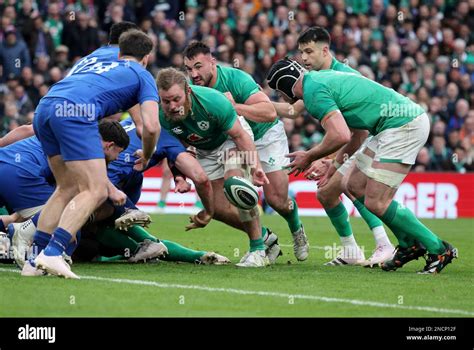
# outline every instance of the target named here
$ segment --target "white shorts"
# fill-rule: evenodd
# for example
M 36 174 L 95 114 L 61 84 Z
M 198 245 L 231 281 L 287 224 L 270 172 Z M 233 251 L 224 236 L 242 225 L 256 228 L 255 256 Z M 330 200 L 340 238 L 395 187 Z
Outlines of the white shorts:
M 369 135 L 361 145 L 357 151 L 353 153 L 353 155 L 342 164 L 337 170 L 342 176 L 345 176 L 348 172 L 354 162 L 357 155 L 357 154 L 362 153 L 365 149 L 367 147 L 373 151 L 375 152 L 376 147 L 375 149 L 374 143 L 370 143 L 372 136 Z
M 23 209 L 18 211 L 17 214 L 18 214 L 23 218 L 28 219 L 30 218 L 43 209 L 44 205 L 39 206 L 30 208 Z
M 290 163 L 289 159 L 284 156 L 289 153 L 288 139 L 284 129 L 284 124 L 279 120 L 278 123 L 268 130 L 260 139 L 255 142 L 256 147 L 264 172 L 269 173 L 281 170 Z
M 407 124 L 397 128 L 391 128 L 383 131 L 373 137 L 367 146 L 375 151 L 375 155 L 374 160 L 383 163 L 399 163 L 413 165 L 419 152 L 424 146 L 428 138 L 430 131 L 430 122 L 427 114 L 423 113 Z
M 232 139 L 229 138 L 220 146 L 212 150 L 208 150 L 196 149 L 196 157 L 202 167 L 208 176 L 209 180 L 216 180 L 224 177 L 224 171 L 225 162 L 224 155 L 226 154 L 226 150 L 235 149 L 236 146 Z M 253 141 L 253 133 L 249 125 L 243 117 L 239 115 L 238 119 L 245 131 L 250 135 Z

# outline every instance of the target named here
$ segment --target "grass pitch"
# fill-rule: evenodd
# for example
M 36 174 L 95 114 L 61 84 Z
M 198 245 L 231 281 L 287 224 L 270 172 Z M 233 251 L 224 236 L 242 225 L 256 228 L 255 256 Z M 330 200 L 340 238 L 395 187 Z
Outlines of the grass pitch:
M 277 233 L 284 252 L 275 265 L 261 269 L 244 269 L 233 266 L 205 266 L 181 263 L 160 263 L 135 265 L 119 263 L 74 264 L 72 270 L 83 278 L 79 280 L 66 280 L 51 276 L 35 278 L 22 278 L 12 265 L 0 265 L 0 317 L 75 317 L 79 316 L 104 317 L 230 316 L 321 317 L 474 317 L 474 299 L 472 295 L 474 254 L 473 250 L 474 220 L 423 220 L 430 228 L 459 249 L 460 256 L 439 275 L 417 275 L 416 271 L 424 267 L 424 260 L 413 261 L 397 272 L 386 272 L 376 269 L 348 266 L 333 267 L 323 266 L 332 250 L 324 248 L 339 244 L 339 240 L 328 218 L 302 218 L 312 248 L 306 262 L 297 262 L 293 254 L 291 237 L 284 220 L 277 216 L 263 216 L 263 222 Z M 193 249 L 211 250 L 227 256 L 236 264 L 248 248 L 248 241 L 243 234 L 218 222 L 213 222 L 205 229 L 184 232 L 187 215 L 155 215 L 150 231 L 158 237 L 175 241 Z M 370 256 L 374 243 L 372 234 L 362 219 L 350 218 L 358 243 L 365 247 L 366 257 Z M 396 244 L 396 238 L 390 233 L 391 242 Z

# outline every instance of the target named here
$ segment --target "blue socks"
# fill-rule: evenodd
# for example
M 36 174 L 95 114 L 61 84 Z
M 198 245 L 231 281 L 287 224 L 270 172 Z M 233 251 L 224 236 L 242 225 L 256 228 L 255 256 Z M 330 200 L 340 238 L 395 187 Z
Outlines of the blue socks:
M 65 252 L 68 256 L 72 256 L 79 243 L 81 236 L 81 231 L 79 230 L 76 235 L 76 240 L 72 242 L 70 242 L 65 251 Z
M 34 215 L 31 219 L 33 223 L 35 226 L 36 228 L 37 226 L 39 217 L 41 213 L 41 211 L 40 211 Z
M 33 244 L 36 246 L 36 251 L 35 253 L 39 254 L 48 244 L 51 238 L 51 235 L 47 233 L 37 230 L 34 236 Z
M 58 227 L 53 233 L 48 245 L 44 250 L 44 254 L 47 256 L 56 256 L 60 255 L 65 251 L 69 244 L 72 238 L 71 234 L 62 228 Z

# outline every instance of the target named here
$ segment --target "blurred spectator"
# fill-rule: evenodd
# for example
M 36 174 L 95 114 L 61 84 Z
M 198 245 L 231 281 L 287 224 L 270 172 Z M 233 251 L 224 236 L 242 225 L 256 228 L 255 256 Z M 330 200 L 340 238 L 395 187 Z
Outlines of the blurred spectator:
M 14 90 L 15 105 L 19 114 L 20 123 L 23 124 L 26 122 L 26 115 L 30 112 L 34 111 L 34 107 L 29 97 L 25 91 L 25 89 L 22 85 L 18 85 Z
M 446 170 L 442 168 L 446 162 L 449 162 L 451 156 L 451 152 L 449 150 L 446 146 L 446 141 L 444 136 L 434 136 L 432 141 L 432 145 L 429 150 L 430 161 L 429 170 L 433 170 L 437 171 Z
M 0 64 L 2 67 L 2 82 L 5 82 L 7 77 L 20 77 L 22 68 L 31 66 L 31 59 L 25 42 L 19 37 L 15 27 L 11 26 L 5 30 L 5 39 L 0 46 Z
M 289 144 L 289 148 L 290 152 L 293 152 L 306 149 L 302 143 L 302 138 L 300 134 L 296 134 L 296 133 L 290 136 Z
M 459 129 L 463 126 L 464 120 L 467 115 L 469 111 L 469 105 L 467 101 L 463 99 L 459 99 L 456 103 L 454 112 L 450 117 L 448 124 L 448 130 L 455 129 Z
M 423 147 L 417 156 L 416 161 L 413 167 L 412 171 L 417 172 L 425 172 L 429 170 L 430 162 L 430 155 L 429 150 L 425 147 Z
M 208 44 L 221 64 L 227 64 L 248 72 L 273 100 L 279 97 L 266 85 L 265 76 L 272 64 L 285 56 L 298 56 L 297 37 L 308 26 L 325 26 L 331 35 L 331 49 L 338 60 L 345 62 L 365 76 L 406 95 L 427 110 L 432 122 L 431 134 L 425 148 L 419 154 L 413 171 L 472 171 L 474 153 L 474 3 L 470 1 L 450 1 L 325 0 L 321 1 L 299 0 L 233 0 L 179 1 L 159 0 L 129 1 L 53 0 L 45 1 L 31 0 L 9 1 L 0 6 L 0 134 L 31 120 L 33 116 L 32 110 L 51 85 L 65 77 L 74 61 L 108 42 L 107 33 L 112 24 L 125 20 L 135 21 L 153 40 L 155 49 L 150 56 L 148 70 L 155 75 L 160 68 L 172 66 L 182 70 L 182 49 L 192 40 L 202 40 Z M 293 120 L 283 120 L 291 150 L 307 149 L 320 142 L 324 130 L 306 113 Z
M 60 45 L 55 49 L 53 58 L 52 65 L 59 68 L 62 71 L 67 71 L 72 65 L 68 58 L 69 56 L 69 49 L 68 47 L 64 45 Z
M 76 15 L 76 20 L 71 23 L 68 32 L 63 35 L 63 42 L 65 46 L 70 48 L 68 58 L 74 62 L 79 58 L 87 55 L 99 47 L 100 45 L 97 29 L 91 25 L 89 16 L 86 12 L 81 12 Z
M 42 55 L 50 56 L 54 49 L 54 44 L 53 39 L 50 33 L 44 24 L 42 17 L 38 13 L 30 19 L 31 20 L 26 21 L 24 28 L 23 35 L 28 46 L 30 54 L 33 60 L 38 57 Z
M 48 10 L 48 15 L 46 21 L 45 26 L 47 30 L 50 34 L 53 40 L 54 47 L 61 45 L 61 39 L 62 33 L 64 26 L 62 18 L 61 18 L 59 2 L 50 1 L 47 8 Z
M 461 129 L 459 133 L 459 137 L 462 141 L 466 139 L 470 149 L 474 147 L 474 110 L 470 110 Z

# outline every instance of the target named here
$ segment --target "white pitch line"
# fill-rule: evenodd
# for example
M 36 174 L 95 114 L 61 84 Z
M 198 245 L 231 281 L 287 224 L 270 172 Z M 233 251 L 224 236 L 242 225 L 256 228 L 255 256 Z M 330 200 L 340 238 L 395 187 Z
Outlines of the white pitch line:
M 410 310 L 423 311 L 437 313 L 459 314 L 469 316 L 474 316 L 474 312 L 470 311 L 453 309 L 448 309 L 425 306 L 414 306 L 394 304 L 361 300 L 326 297 L 311 295 L 292 294 L 275 292 L 244 290 L 231 288 L 219 288 L 196 285 L 191 285 L 173 284 L 150 281 L 110 278 L 94 276 L 79 276 L 84 280 L 91 280 L 123 284 L 140 285 L 162 288 L 171 288 L 197 290 L 201 291 L 223 293 L 245 295 L 251 295 L 282 298 L 289 299 L 289 298 L 305 300 L 314 300 L 331 303 L 342 303 L 360 306 L 368 306 L 382 308 L 386 308 Z M 0 272 L 13 272 L 18 273 L 21 271 L 14 269 L 10 269 L 0 268 Z

